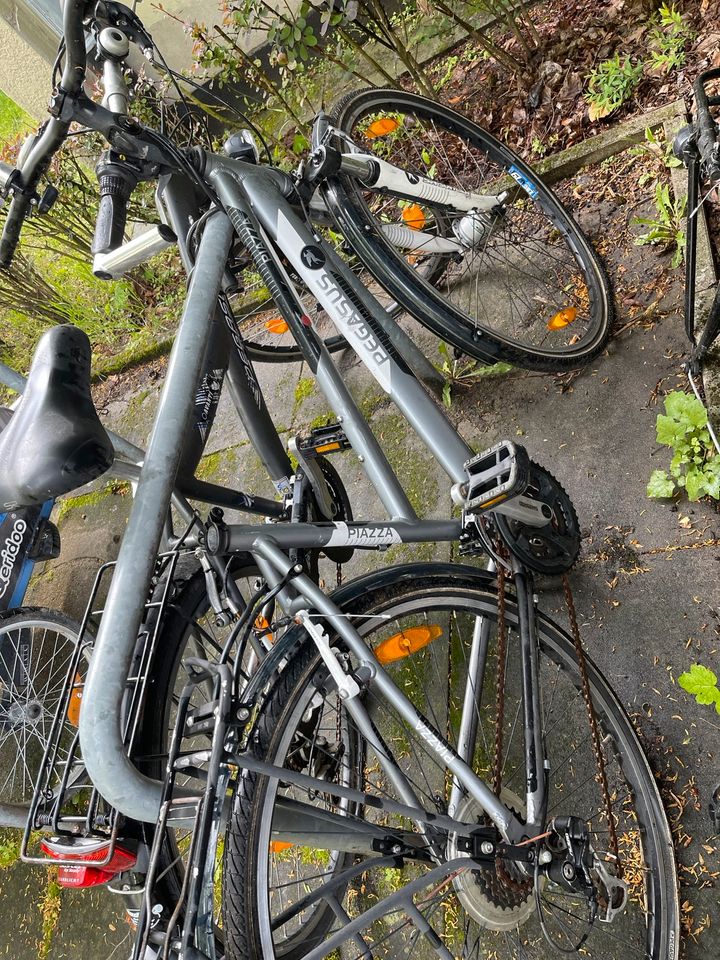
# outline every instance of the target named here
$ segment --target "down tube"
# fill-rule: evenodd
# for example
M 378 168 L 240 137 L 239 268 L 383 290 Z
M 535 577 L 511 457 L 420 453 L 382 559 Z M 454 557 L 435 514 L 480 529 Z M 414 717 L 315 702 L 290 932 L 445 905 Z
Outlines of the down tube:
M 292 209 L 274 182 L 268 178 L 264 170 L 243 176 L 242 185 L 262 226 L 290 261 L 305 285 L 321 304 L 377 381 L 395 403 L 454 483 L 463 483 L 466 479 L 464 464 L 473 454 L 392 346 L 383 327 L 393 320 L 384 316 L 381 323 L 375 315 L 382 308 L 327 245 L 313 235 L 309 228 Z M 308 252 L 317 251 L 322 247 L 323 263 L 308 256 Z
M 133 654 L 183 444 L 184 436 L 192 411 L 195 388 L 201 373 L 208 330 L 214 315 L 233 230 L 227 216 L 219 212 L 209 219 L 203 234 L 183 314 L 171 355 L 168 370 L 126 532 L 122 543 L 90 665 L 80 720 L 80 744 L 88 775 L 106 801 L 130 818 L 155 823 L 159 809 L 161 784 L 140 774 L 127 757 L 121 735 L 121 707 L 130 663 Z

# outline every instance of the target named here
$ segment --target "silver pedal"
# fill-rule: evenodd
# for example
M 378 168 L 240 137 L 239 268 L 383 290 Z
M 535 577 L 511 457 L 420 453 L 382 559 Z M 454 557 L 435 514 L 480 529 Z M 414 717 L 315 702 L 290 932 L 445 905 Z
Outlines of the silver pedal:
M 467 491 L 465 509 L 467 513 L 481 513 L 523 493 L 528 485 L 530 473 L 530 461 L 527 452 L 523 446 L 509 441 L 502 441 L 492 447 L 468 460 L 464 465 L 467 476 Z

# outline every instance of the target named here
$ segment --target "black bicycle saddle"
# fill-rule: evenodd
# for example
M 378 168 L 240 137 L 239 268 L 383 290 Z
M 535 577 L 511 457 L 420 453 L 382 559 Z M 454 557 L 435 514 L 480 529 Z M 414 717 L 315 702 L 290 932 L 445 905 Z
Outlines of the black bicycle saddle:
M 113 463 L 113 446 L 97 415 L 90 393 L 90 370 L 91 352 L 88 337 L 79 329 L 70 325 L 55 326 L 42 336 L 36 349 L 24 394 L 9 423 L 0 434 L 0 512 L 43 503 L 66 493 L 102 475 Z

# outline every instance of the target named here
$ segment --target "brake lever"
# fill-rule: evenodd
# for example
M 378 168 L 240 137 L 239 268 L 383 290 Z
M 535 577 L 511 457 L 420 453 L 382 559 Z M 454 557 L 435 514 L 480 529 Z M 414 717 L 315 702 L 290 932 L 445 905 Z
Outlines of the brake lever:
M 151 36 L 137 15 L 127 6 L 114 0 L 101 0 L 96 4 L 94 16 L 95 20 L 120 29 L 125 33 L 129 40 L 137 44 L 145 56 L 147 50 L 152 50 L 154 43 Z

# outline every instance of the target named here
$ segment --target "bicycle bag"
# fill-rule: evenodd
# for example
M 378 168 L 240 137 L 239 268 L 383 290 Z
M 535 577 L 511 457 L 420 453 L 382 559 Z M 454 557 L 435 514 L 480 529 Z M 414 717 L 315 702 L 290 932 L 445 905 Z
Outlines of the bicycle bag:
M 0 513 L 0 612 L 21 606 L 35 563 L 57 557 L 60 551 L 60 542 L 58 528 L 48 519 L 55 501 L 51 499 L 40 505 Z M 13 412 L 0 407 L 0 432 L 8 425 Z

